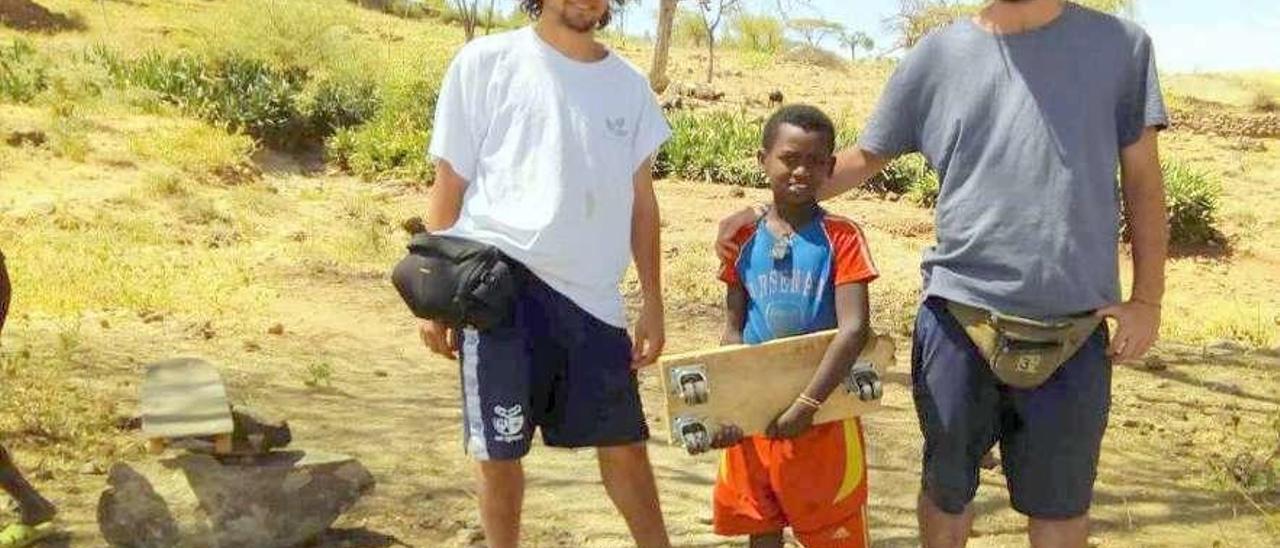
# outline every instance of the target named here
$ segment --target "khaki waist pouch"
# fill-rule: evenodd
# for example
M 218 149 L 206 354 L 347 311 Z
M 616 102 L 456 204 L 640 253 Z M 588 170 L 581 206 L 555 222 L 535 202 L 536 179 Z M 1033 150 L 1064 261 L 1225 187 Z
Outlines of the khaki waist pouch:
M 1003 314 L 948 301 L 947 309 L 963 328 L 1000 382 L 1017 388 L 1028 389 L 1041 385 L 1053 375 L 1061 365 L 1073 356 L 1095 331 L 1102 320 L 1091 315 L 1045 322 Z

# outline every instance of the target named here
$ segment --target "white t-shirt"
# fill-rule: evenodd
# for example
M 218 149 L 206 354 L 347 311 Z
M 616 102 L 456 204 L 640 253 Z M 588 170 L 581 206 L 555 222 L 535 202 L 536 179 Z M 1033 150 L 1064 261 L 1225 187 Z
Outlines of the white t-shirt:
M 437 105 L 429 154 L 445 161 L 468 183 L 458 222 L 445 233 L 496 246 L 589 313 L 613 326 L 626 327 L 622 295 L 618 286 L 630 261 L 634 172 L 671 134 L 643 74 L 611 50 L 601 61 L 581 62 L 568 58 L 543 41 L 530 26 L 519 30 L 475 39 L 457 54 L 444 78 Z

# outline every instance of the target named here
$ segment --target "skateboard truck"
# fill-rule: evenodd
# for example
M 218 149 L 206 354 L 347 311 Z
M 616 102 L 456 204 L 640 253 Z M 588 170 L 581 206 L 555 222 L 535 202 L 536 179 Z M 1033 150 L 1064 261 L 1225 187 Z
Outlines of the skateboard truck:
M 699 418 L 685 415 L 678 417 L 672 423 L 673 438 L 691 452 L 695 450 L 705 451 L 710 448 L 711 440 L 710 432 L 703 421 Z
M 702 365 L 691 365 L 689 366 L 673 368 L 670 372 L 670 384 L 673 394 L 680 396 L 686 405 L 695 405 L 707 403 L 709 396 L 709 386 L 706 367 Z
M 858 396 L 860 400 L 865 401 L 879 400 L 883 394 L 883 386 L 878 374 L 870 361 L 857 361 L 851 368 L 849 374 L 844 383 L 847 392 Z

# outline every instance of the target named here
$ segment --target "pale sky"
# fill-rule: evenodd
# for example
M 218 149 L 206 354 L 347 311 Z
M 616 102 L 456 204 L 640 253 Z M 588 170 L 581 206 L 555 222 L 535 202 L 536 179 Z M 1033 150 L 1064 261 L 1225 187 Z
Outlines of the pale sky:
M 1280 0 L 1137 0 L 1136 19 L 1152 37 L 1161 71 L 1176 72 L 1243 70 L 1280 70 Z M 897 10 L 898 0 L 809 0 L 815 11 L 803 16 L 820 16 L 843 23 L 849 28 L 861 30 L 873 36 L 879 48 L 893 43 L 895 37 L 886 27 L 884 20 Z M 625 32 L 641 35 L 654 30 L 657 0 L 640 0 L 625 17 Z M 756 12 L 765 6 L 776 6 L 775 0 L 745 0 Z M 694 7 L 693 0 L 683 0 L 682 4 Z

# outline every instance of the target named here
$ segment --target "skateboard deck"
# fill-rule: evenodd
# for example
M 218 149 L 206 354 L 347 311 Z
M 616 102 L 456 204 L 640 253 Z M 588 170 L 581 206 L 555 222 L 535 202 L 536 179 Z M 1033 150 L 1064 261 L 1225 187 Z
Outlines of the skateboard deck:
M 142 434 L 149 440 L 149 448 L 154 454 L 163 451 L 171 439 L 212 437 L 214 453 L 226 454 L 231 452 L 234 424 L 224 382 L 218 370 L 202 359 L 180 358 L 158 362 L 148 366 L 141 389 Z
M 757 345 L 734 345 L 667 356 L 660 360 L 660 377 L 666 400 L 666 413 L 670 443 L 686 446 L 700 436 L 706 441 L 721 424 L 735 424 L 747 435 L 763 434 L 770 423 L 793 402 L 810 381 L 836 332 L 831 330 L 771 341 Z M 815 424 L 850 418 L 874 411 L 880 407 L 879 393 L 861 396 L 851 374 L 829 397 L 814 417 Z M 879 377 L 894 361 L 894 343 L 890 337 L 871 334 L 860 356 L 849 369 L 865 371 L 869 365 Z

